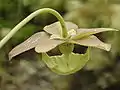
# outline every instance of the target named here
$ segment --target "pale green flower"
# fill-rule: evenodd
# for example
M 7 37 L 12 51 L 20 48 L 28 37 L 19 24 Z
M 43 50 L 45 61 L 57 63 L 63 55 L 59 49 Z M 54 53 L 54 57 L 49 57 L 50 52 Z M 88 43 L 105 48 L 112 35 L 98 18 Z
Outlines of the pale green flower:
M 66 22 L 67 31 L 68 35 L 67 38 L 63 38 L 61 33 L 62 29 L 60 23 L 58 22 L 56 22 L 52 24 L 44 27 L 44 31 L 46 32 L 39 32 L 33 35 L 25 41 L 19 45 L 14 48 L 9 54 L 9 58 L 11 59 L 17 55 L 29 50 L 33 48 L 35 48 L 35 51 L 38 53 L 42 53 L 42 59 L 47 65 L 50 69 L 56 73 L 64 75 L 73 73 L 81 69 L 86 63 L 89 59 L 89 48 L 85 54 L 76 54 L 72 52 L 74 48 L 74 44 L 82 45 L 85 46 L 99 48 L 108 51 L 110 50 L 111 46 L 110 44 L 107 44 L 101 41 L 95 36 L 92 34 L 94 34 L 107 31 L 117 31 L 116 29 L 108 28 L 94 28 L 90 29 L 82 28 L 78 29 L 78 26 L 75 24 L 71 22 Z M 61 51 L 62 55 L 52 56 L 50 56 L 46 53 L 49 51 L 53 49 L 58 46 L 60 51 Z

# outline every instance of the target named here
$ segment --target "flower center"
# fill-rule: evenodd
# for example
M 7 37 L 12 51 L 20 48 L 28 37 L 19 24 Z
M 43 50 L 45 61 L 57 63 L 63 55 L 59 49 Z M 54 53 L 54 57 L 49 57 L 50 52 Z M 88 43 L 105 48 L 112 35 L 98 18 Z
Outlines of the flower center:
M 68 35 L 71 36 L 75 36 L 77 34 L 76 30 L 72 29 L 69 31 L 68 30 Z

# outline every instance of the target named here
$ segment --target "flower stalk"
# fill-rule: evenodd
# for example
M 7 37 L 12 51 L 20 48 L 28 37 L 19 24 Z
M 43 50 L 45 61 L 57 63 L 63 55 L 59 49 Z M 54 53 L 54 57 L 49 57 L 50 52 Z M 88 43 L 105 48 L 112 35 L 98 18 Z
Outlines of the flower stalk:
M 67 30 L 64 19 L 63 18 L 58 12 L 52 9 L 48 8 L 44 8 L 42 9 L 36 10 L 36 11 L 32 13 L 18 24 L 4 37 L 0 42 L 0 48 L 1 48 L 6 44 L 9 39 L 11 39 L 14 34 L 21 28 L 26 24 L 32 19 L 36 16 L 42 13 L 49 13 L 54 15 L 59 21 L 61 25 L 62 29 L 61 33 L 63 38 L 66 38 L 67 36 Z

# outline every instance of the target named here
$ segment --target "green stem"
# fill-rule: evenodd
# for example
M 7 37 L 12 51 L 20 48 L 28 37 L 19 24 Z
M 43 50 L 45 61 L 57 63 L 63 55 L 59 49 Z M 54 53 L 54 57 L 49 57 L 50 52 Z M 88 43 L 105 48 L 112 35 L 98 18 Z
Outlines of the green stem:
M 0 48 L 4 47 L 3 46 L 15 33 L 27 23 L 36 16 L 42 13 L 50 13 L 54 15 L 55 17 L 56 15 L 56 17 L 60 22 L 62 29 L 62 35 L 65 39 L 67 36 L 67 29 L 65 25 L 65 22 L 61 15 L 56 11 L 52 9 L 48 8 L 42 8 L 44 9 L 40 9 L 34 12 L 27 17 L 23 20 L 10 31 L 0 42 Z

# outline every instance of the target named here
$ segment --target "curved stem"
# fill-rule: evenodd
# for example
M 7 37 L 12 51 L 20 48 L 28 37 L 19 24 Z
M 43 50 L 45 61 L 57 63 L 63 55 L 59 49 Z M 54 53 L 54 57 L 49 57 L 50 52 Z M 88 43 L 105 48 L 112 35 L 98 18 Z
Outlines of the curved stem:
M 2 47 L 14 34 L 28 22 L 36 16 L 42 13 L 50 13 L 57 17 L 57 18 L 60 22 L 62 29 L 62 35 L 65 39 L 67 36 L 67 29 L 65 25 L 65 22 L 61 15 L 56 11 L 52 9 L 48 8 L 42 8 L 44 9 L 40 9 L 34 12 L 27 17 L 23 20 L 10 31 L 0 42 L 0 48 L 2 48 Z

